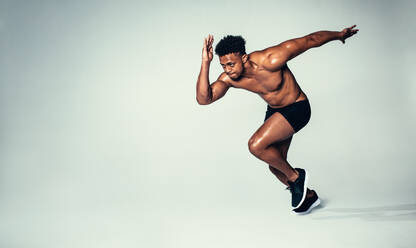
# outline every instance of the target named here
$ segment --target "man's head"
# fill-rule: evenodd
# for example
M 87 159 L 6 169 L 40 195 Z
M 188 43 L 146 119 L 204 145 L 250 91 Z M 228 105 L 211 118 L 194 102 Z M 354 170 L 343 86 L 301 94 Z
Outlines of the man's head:
M 238 79 L 244 71 L 244 67 L 243 64 L 246 63 L 248 57 L 245 50 L 245 40 L 240 36 L 235 36 L 229 35 L 220 40 L 219 43 L 216 45 L 215 52 L 219 57 L 220 63 L 229 77 L 233 79 Z

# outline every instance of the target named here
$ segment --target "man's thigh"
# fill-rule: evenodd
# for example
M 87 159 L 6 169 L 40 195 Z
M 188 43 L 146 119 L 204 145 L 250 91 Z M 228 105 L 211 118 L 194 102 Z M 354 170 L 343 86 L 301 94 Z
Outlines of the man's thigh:
M 282 114 L 278 112 L 276 112 L 269 118 L 265 121 L 261 127 L 257 130 L 253 136 L 253 139 L 262 144 L 267 146 L 276 143 L 281 142 L 287 139 L 292 136 L 296 132 L 290 124 Z

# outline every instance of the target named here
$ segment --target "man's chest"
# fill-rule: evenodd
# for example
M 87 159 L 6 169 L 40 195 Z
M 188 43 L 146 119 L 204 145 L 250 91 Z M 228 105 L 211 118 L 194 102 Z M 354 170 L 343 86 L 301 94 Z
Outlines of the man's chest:
M 282 72 L 261 72 L 256 73 L 253 77 L 247 78 L 243 78 L 239 81 L 233 83 L 233 87 L 245 89 L 259 94 L 266 94 L 272 92 L 278 91 L 281 87 L 283 82 L 282 77 Z

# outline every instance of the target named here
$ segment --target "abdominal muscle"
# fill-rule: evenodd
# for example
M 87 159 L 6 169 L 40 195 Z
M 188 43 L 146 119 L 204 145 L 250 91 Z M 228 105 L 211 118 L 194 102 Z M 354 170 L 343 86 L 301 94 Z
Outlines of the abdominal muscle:
M 284 79 L 280 82 L 285 84 L 278 90 L 265 93 L 259 93 L 259 96 L 263 98 L 267 102 L 270 107 L 275 108 L 280 108 L 292 104 L 292 103 L 308 99 L 305 93 L 301 89 L 293 75 L 288 68 L 283 71 L 283 75 Z

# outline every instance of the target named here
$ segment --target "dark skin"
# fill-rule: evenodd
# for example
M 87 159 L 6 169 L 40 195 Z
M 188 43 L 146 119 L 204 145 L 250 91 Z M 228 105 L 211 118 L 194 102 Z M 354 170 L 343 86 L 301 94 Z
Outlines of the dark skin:
M 204 41 L 202 53 L 202 64 L 197 83 L 197 102 L 202 105 L 211 104 L 225 95 L 229 88 L 240 88 L 256 93 L 266 101 L 271 107 L 280 108 L 299 101 L 308 99 L 298 84 L 293 74 L 287 65 L 288 61 L 312 48 L 321 46 L 330 41 L 338 40 L 345 44 L 345 40 L 357 33 L 356 24 L 341 31 L 321 31 L 312 33 L 303 37 L 288 40 L 277 45 L 259 51 L 255 51 L 249 54 L 232 53 L 220 56 L 219 60 L 224 70 L 215 82 L 209 84 L 209 67 L 213 57 L 213 36 L 209 35 Z M 299 175 L 287 161 L 287 154 L 293 135 L 295 131 L 289 123 L 280 113 L 276 112 L 253 134 L 248 143 L 250 152 L 258 158 L 269 164 L 269 168 L 283 184 L 288 185 L 287 181 L 295 181 Z M 308 197 L 313 192 L 308 191 Z

